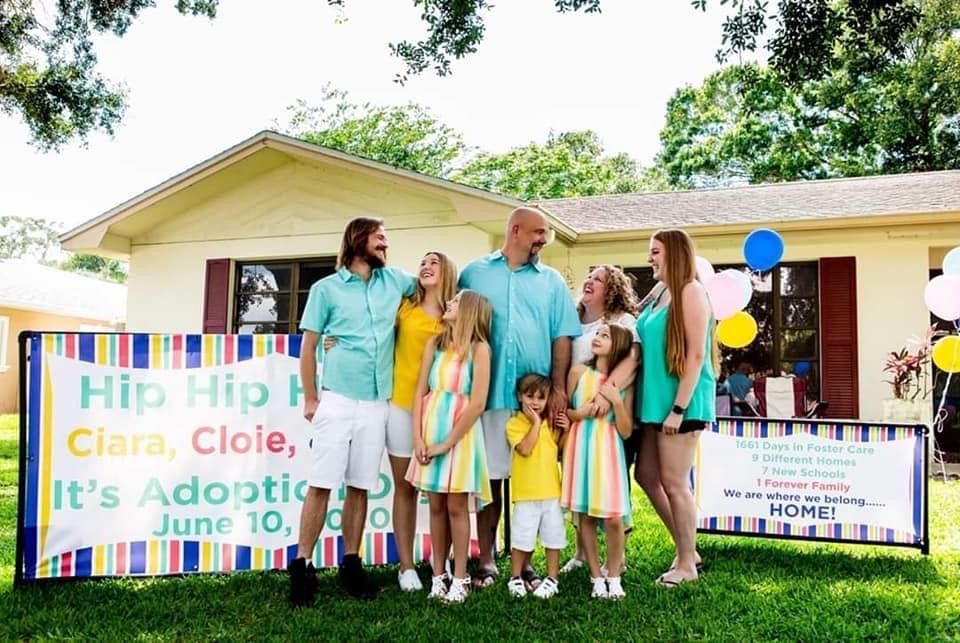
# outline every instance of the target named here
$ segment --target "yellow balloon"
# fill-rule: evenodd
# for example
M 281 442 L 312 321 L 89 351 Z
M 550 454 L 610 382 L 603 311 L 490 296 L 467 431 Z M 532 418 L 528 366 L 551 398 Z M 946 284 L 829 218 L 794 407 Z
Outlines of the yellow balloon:
M 733 348 L 741 348 L 746 346 L 754 340 L 758 331 L 757 323 L 749 313 L 740 311 L 727 318 L 719 322 L 717 329 L 717 337 L 719 342 L 728 347 Z
M 946 336 L 938 341 L 933 348 L 931 357 L 935 365 L 943 371 L 951 373 L 956 373 L 960 372 L 960 336 Z

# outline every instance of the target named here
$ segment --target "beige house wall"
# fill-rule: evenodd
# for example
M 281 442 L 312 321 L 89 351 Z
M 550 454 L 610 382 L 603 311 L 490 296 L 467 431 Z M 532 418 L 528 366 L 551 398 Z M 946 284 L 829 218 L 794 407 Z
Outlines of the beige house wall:
M 493 247 L 490 234 L 463 221 L 461 211 L 474 206 L 469 197 L 459 197 L 456 206 L 448 197 L 366 177 L 337 168 L 323 168 L 292 162 L 240 185 L 180 213 L 132 240 L 128 286 L 127 328 L 134 332 L 200 332 L 202 324 L 204 278 L 207 258 L 228 258 L 240 261 L 312 257 L 336 257 L 342 231 L 348 219 L 365 214 L 386 219 L 389 263 L 414 272 L 423 254 L 429 250 L 444 250 L 459 266 Z M 504 221 L 510 208 L 487 205 L 487 211 L 501 209 Z
M 858 350 L 860 418 L 866 420 L 881 420 L 882 399 L 890 397 L 890 388 L 880 367 L 887 353 L 904 345 L 906 339 L 921 335 L 929 325 L 929 315 L 923 300 L 923 291 L 929 280 L 928 269 L 938 268 L 946 251 L 960 244 L 960 212 L 956 223 L 945 224 L 781 232 L 786 246 L 784 261 L 810 261 L 825 257 L 855 256 L 857 270 Z M 569 249 L 556 244 L 544 253 L 545 260 L 571 279 L 575 291 L 591 265 L 610 263 L 626 267 L 647 266 L 647 238 L 634 238 L 627 240 L 597 243 L 579 242 Z M 695 236 L 699 254 L 714 263 L 743 263 L 742 248 L 744 234 Z
M 18 387 L 19 375 L 18 352 L 18 336 L 23 330 L 38 331 L 91 331 L 95 330 L 110 331 L 122 330 L 122 324 L 114 325 L 101 321 L 0 307 L 0 317 L 7 317 L 9 321 L 5 352 L 0 357 L 0 413 L 13 413 L 18 411 Z

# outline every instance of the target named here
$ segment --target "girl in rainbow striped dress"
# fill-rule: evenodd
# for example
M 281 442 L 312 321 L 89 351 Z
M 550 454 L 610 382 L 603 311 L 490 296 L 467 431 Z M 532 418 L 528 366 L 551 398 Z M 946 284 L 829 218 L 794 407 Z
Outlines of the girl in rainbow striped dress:
M 634 339 L 630 330 L 613 323 L 599 326 L 591 343 L 592 358 L 588 362 L 573 366 L 568 376 L 567 388 L 572 407 L 568 412 L 571 426 L 564 448 L 561 499 L 561 506 L 580 515 L 580 527 L 585 554 L 590 571 L 593 597 L 619 599 L 625 596 L 619 575 L 604 577 L 601 573 L 597 542 L 597 520 L 604 519 L 607 538 L 607 570 L 622 570 L 624 527 L 631 510 L 630 487 L 623 442 L 632 433 L 632 386 L 622 393 L 607 377 L 620 362 L 629 356 Z M 611 411 L 604 416 L 596 417 L 595 398 L 598 393 L 611 402 Z
M 434 546 L 432 555 L 433 579 L 429 596 L 451 602 L 463 602 L 471 582 L 466 570 L 470 534 L 469 511 L 491 502 L 491 493 L 483 435 L 480 419 L 486 404 L 490 373 L 490 353 L 489 340 L 492 312 L 489 302 L 475 291 L 463 290 L 448 302 L 443 318 L 447 326 L 442 334 L 428 341 L 423 354 L 413 409 L 414 453 L 405 477 L 412 485 L 428 494 L 430 506 L 430 530 L 432 543 L 453 543 L 454 575 L 448 586 L 445 574 L 446 550 Z

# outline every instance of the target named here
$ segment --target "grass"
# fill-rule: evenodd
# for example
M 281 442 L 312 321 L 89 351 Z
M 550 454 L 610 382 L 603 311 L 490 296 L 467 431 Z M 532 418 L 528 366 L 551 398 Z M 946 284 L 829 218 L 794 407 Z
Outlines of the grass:
M 0 416 L 0 639 L 65 638 L 143 640 L 192 639 L 467 639 L 498 640 L 532 639 L 801 640 L 960 640 L 960 482 L 930 482 L 932 555 L 925 557 L 912 550 L 709 536 L 700 537 L 700 549 L 710 568 L 701 582 L 670 591 L 656 587 L 652 581 L 672 559 L 667 535 L 644 499 L 636 495 L 636 529 L 628 544 L 629 569 L 624 576 L 627 598 L 619 603 L 590 601 L 587 574 L 581 570 L 561 579 L 561 595 L 548 603 L 529 598 L 519 603 L 508 598 L 503 582 L 470 597 L 464 605 L 448 607 L 427 602 L 424 593 L 411 596 L 397 590 L 395 567 L 372 572 L 384 589 L 378 601 L 363 604 L 346 598 L 338 590 L 333 572 L 322 572 L 320 591 L 313 609 L 293 610 L 286 603 L 286 576 L 280 573 L 247 573 L 170 578 L 73 581 L 13 590 L 16 507 L 17 429 L 15 416 Z

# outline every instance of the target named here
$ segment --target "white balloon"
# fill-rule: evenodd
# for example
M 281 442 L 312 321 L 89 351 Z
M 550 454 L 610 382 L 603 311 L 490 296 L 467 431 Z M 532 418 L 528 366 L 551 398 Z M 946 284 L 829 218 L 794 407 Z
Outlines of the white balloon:
M 743 292 L 743 304 L 740 309 L 741 309 L 747 305 L 752 297 L 753 291 L 753 286 L 750 277 L 742 271 L 734 269 L 726 269 L 719 274 L 725 274 L 736 281 L 740 285 Z
M 705 284 L 709 279 L 715 275 L 715 271 L 711 263 L 703 257 L 697 256 L 695 260 L 697 272 L 700 281 Z

